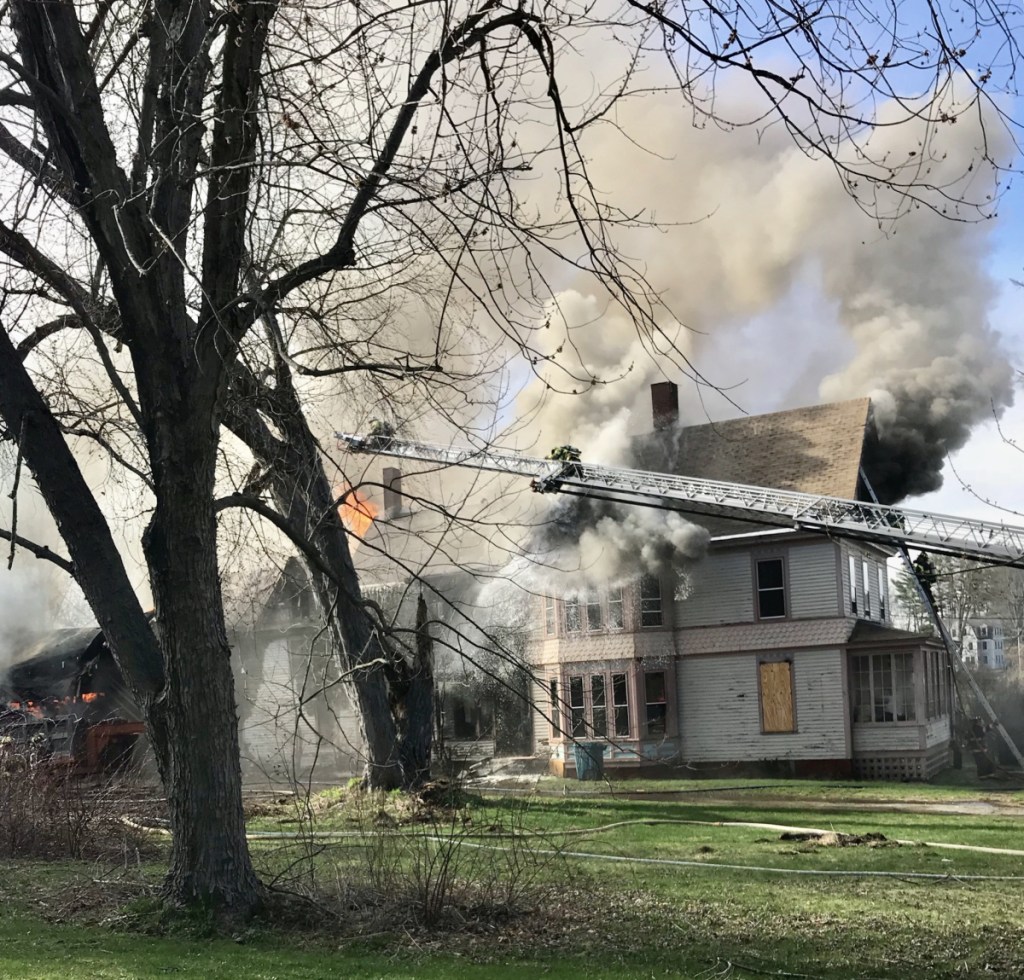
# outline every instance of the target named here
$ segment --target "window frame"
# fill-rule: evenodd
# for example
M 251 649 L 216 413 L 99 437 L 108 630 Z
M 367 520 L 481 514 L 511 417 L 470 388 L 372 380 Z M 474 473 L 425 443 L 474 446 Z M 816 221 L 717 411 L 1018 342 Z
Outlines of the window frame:
M 543 602 L 544 604 L 544 630 L 545 636 L 557 636 L 558 630 L 557 601 L 554 596 L 544 596 Z
M 772 622 L 790 619 L 789 583 L 788 576 L 788 563 L 786 554 L 768 554 L 753 557 L 754 609 L 756 621 Z M 760 575 L 761 565 L 777 561 L 781 567 L 781 586 L 761 586 Z M 780 615 L 766 615 L 762 614 L 761 601 L 762 593 L 773 593 L 777 592 L 781 593 L 784 612 Z
M 586 633 L 594 633 L 603 632 L 605 628 L 604 621 L 604 613 L 601 592 L 595 588 L 588 588 L 584 594 L 582 603 L 583 609 L 583 621 Z M 596 625 L 593 625 L 592 615 L 596 612 Z
M 614 738 L 630 738 L 632 731 L 630 712 L 629 672 L 625 671 L 619 672 L 610 672 L 612 695 L 612 726 L 615 730 Z M 625 731 L 620 731 L 620 709 L 624 709 L 625 725 Z M 620 702 L 618 696 L 620 686 L 616 681 L 621 678 L 621 689 L 624 694 L 624 701 Z
M 626 626 L 625 611 L 625 598 L 623 586 L 608 588 L 607 597 L 608 612 L 607 619 L 607 629 L 610 633 L 624 630 Z M 613 611 L 617 606 L 618 612 L 618 622 L 613 622 Z
M 562 706 L 559 697 L 559 690 L 560 678 L 553 677 L 549 679 L 548 692 L 549 696 L 551 737 L 557 739 L 563 736 Z
M 644 713 L 643 729 L 640 737 L 644 739 L 664 739 L 672 736 L 672 727 L 670 723 L 670 707 L 672 703 L 670 687 L 670 673 L 668 668 L 642 670 L 643 697 Z M 661 676 L 661 700 L 651 700 L 648 684 L 649 679 L 657 676 Z M 661 708 L 661 731 L 651 732 L 652 716 L 650 709 L 654 705 Z
M 879 619 L 884 622 L 886 619 L 886 611 L 888 594 L 887 566 L 883 560 L 877 567 L 877 576 L 879 595 Z
M 863 653 L 851 653 L 849 664 L 851 701 L 850 706 L 852 723 L 860 725 L 921 725 L 928 719 L 918 719 L 915 651 L 888 650 Z M 902 698 L 903 708 L 909 706 L 910 712 L 903 717 L 886 718 L 886 705 L 891 699 L 895 707 L 898 692 L 907 690 L 898 687 L 898 679 L 909 675 L 909 701 L 904 693 Z M 866 690 L 870 718 L 864 720 L 857 718 L 858 698 Z M 887 666 L 889 687 L 885 686 L 885 671 L 878 668 Z M 860 667 L 863 661 L 867 662 L 866 674 Z M 861 681 L 865 678 L 867 682 L 866 689 Z M 903 668 L 909 663 L 909 672 Z M 927 716 L 927 701 L 924 709 Z
M 565 630 L 567 634 L 579 634 L 583 632 L 583 614 L 581 602 L 578 595 L 562 599 L 565 623 Z
M 641 576 L 638 588 L 639 608 L 639 624 L 641 629 L 655 629 L 664 628 L 665 624 L 664 605 L 664 593 L 660 576 L 645 574 Z M 648 583 L 655 583 L 657 587 L 657 596 L 650 595 L 645 592 Z M 657 622 L 647 622 L 647 617 L 657 615 Z M 652 604 L 656 603 L 656 607 Z
M 861 560 L 862 582 L 864 598 L 864 618 L 870 620 L 872 604 L 871 603 L 870 578 L 870 563 L 868 559 L 862 556 Z
M 563 706 L 567 723 L 562 725 L 562 736 L 573 740 L 596 739 L 613 741 L 636 737 L 633 728 L 633 687 L 631 681 L 632 671 L 628 668 L 622 669 L 585 667 L 581 666 L 573 670 L 562 672 L 561 681 L 570 698 Z M 626 731 L 620 731 L 620 720 L 624 717 Z M 618 701 L 620 690 L 624 695 L 625 701 Z M 599 728 L 598 721 L 603 721 Z
M 857 588 L 856 565 L 856 557 L 852 554 L 848 554 L 848 566 L 849 590 L 848 588 L 851 615 L 858 616 Z

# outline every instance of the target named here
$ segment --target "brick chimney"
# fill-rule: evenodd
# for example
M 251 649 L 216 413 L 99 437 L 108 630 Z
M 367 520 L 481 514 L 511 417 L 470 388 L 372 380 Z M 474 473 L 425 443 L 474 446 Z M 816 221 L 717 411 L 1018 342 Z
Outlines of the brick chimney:
M 677 423 L 679 414 L 678 409 L 678 389 L 675 383 L 668 381 L 651 384 L 652 413 L 653 427 L 655 431 L 671 428 Z
M 383 484 L 384 514 L 388 519 L 403 515 L 402 475 L 400 469 L 393 467 L 383 467 Z

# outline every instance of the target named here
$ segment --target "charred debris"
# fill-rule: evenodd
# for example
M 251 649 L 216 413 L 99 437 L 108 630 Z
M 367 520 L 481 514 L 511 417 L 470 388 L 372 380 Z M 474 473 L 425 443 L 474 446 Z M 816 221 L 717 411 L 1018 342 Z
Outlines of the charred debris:
M 72 629 L 62 629 L 27 637 L 15 652 L 11 663 L 0 674 L 0 753 L 30 753 L 39 760 L 72 768 L 85 774 L 115 773 L 137 765 L 142 758 L 145 728 L 140 711 L 132 697 L 99 627 Z

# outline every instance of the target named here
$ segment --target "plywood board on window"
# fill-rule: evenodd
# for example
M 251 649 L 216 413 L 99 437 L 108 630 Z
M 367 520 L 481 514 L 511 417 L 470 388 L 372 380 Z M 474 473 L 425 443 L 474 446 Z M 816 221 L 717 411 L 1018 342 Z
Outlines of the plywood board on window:
M 767 662 L 759 664 L 762 723 L 762 730 L 767 733 L 791 732 L 795 730 L 792 677 L 792 664 L 786 660 L 779 662 Z

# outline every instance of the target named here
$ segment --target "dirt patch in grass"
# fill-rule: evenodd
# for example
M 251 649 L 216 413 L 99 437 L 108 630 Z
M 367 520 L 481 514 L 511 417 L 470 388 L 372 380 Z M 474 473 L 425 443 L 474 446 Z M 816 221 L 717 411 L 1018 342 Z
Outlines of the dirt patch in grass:
M 863 846 L 872 848 L 883 847 L 897 847 L 902 846 L 899 841 L 891 840 L 881 833 L 873 832 L 859 835 L 842 833 L 831 831 L 822 833 L 814 832 L 795 832 L 791 831 L 782 833 L 778 839 L 783 841 L 808 842 L 823 847 L 854 847 Z

